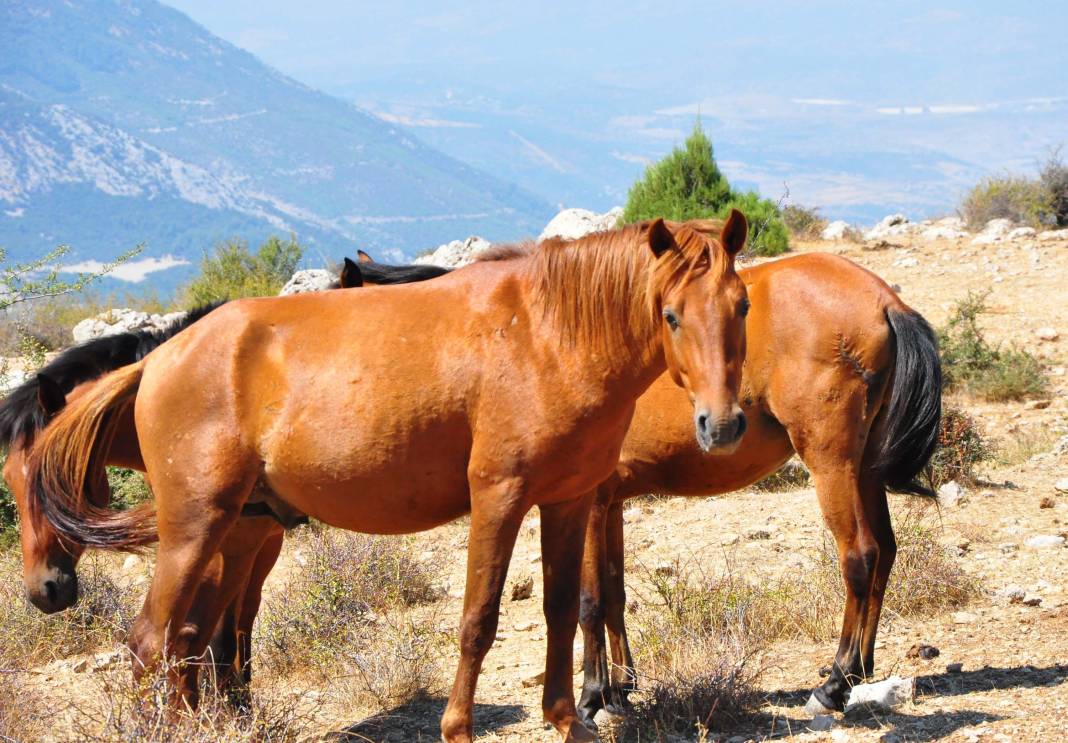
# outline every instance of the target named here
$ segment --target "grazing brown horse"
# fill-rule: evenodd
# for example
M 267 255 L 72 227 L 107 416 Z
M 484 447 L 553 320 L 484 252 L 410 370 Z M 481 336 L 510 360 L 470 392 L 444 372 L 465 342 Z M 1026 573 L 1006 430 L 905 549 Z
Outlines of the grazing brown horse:
M 753 306 L 747 320 L 747 357 L 743 373 L 741 401 L 749 426 L 743 445 L 731 455 L 705 459 L 691 441 L 689 403 L 665 375 L 652 384 L 639 401 L 614 474 L 600 485 L 590 518 L 584 562 L 580 622 L 584 637 L 584 686 L 578 709 L 587 721 L 603 706 L 620 713 L 635 675 L 625 631 L 623 504 L 628 497 L 648 493 L 701 496 L 738 490 L 774 472 L 796 451 L 811 471 L 824 518 L 834 537 L 847 596 L 840 641 L 830 677 L 812 693 L 809 710 L 842 709 L 850 686 L 873 673 L 876 630 L 896 547 L 887 505 L 886 489 L 931 495 L 913 480 L 926 464 L 936 444 L 940 415 L 941 377 L 937 343 L 929 325 L 876 276 L 841 257 L 810 253 L 740 270 Z M 604 638 L 606 623 L 611 644 L 611 673 Z
M 445 741 L 471 740 L 473 694 L 481 662 L 495 635 L 501 591 L 516 533 L 526 512 L 536 504 L 541 510 L 548 644 L 543 705 L 546 717 L 569 741 L 594 739 L 577 718 L 571 686 L 571 643 L 578 617 L 578 574 L 592 490 L 612 472 L 638 396 L 666 369 L 688 390 L 698 442 L 705 451 L 736 446 L 745 424 L 735 398 L 744 354 L 745 289 L 733 268 L 733 257 L 745 243 L 746 219 L 734 211 L 716 240 L 686 225 L 670 227 L 660 220 L 571 242 L 547 241 L 530 253 L 474 265 L 430 283 L 233 302 L 219 309 L 136 364 L 112 373 L 67 407 L 38 436 L 27 468 L 31 505 L 70 541 L 122 550 L 160 539 L 155 577 L 128 642 L 141 667 L 150 667 L 162 654 L 178 660 L 201 654 L 222 612 L 245 583 L 254 553 L 229 550 L 244 505 L 256 491 L 334 526 L 382 534 L 424 530 L 470 512 L 468 575 L 460 635 L 461 661 L 441 726 Z M 112 513 L 92 504 L 91 462 L 109 447 L 121 412 L 130 406 L 157 507 Z M 174 678 L 187 700 L 194 701 L 195 668 L 179 666 Z M 205 591 L 204 576 L 218 576 Z
M 137 361 L 220 305 L 213 304 L 193 309 L 181 321 L 161 330 L 130 331 L 94 339 L 64 351 L 0 402 L 0 447 L 8 452 L 2 475 L 14 497 L 20 520 L 25 589 L 31 602 L 45 613 L 59 612 L 75 603 L 78 593 L 76 566 L 85 546 L 62 539 L 45 520 L 31 516 L 25 489 L 26 461 L 35 436 L 64 406 L 89 391 L 102 375 Z M 211 644 L 211 658 L 216 666 L 214 677 L 238 699 L 242 698 L 250 680 L 250 640 L 252 624 L 258 611 L 263 581 L 272 568 L 282 545 L 282 530 L 279 517 L 261 504 L 259 508 L 246 506 L 241 516 L 249 520 L 243 538 L 263 541 L 246 586 L 226 610 Z M 434 266 L 392 266 L 375 263 L 361 251 L 362 270 L 347 258 L 340 284 L 345 287 L 409 283 L 434 278 L 448 271 Z M 132 409 L 122 415 L 110 448 L 98 460 L 93 498 L 97 506 L 108 503 L 105 466 L 120 466 L 143 471 L 144 467 L 134 427 Z

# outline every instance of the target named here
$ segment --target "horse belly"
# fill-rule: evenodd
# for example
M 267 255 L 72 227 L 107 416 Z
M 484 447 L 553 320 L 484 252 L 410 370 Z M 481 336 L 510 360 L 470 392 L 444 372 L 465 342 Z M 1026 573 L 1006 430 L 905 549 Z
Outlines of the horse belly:
M 461 440 L 450 443 L 448 437 L 421 436 L 398 447 L 341 447 L 324 445 L 312 450 L 316 454 L 306 460 L 293 456 L 292 450 L 265 463 L 265 480 L 268 487 L 289 505 L 314 518 L 337 527 L 366 533 L 395 534 L 426 530 L 455 519 L 470 511 L 470 500 L 466 470 L 471 448 Z

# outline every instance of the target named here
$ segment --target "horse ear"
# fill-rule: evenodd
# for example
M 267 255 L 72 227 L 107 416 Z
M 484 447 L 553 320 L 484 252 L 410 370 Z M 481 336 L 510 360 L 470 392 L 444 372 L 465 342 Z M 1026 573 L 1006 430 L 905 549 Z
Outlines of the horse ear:
M 748 222 L 744 214 L 733 207 L 722 229 L 720 240 L 724 248 L 732 257 L 738 254 L 745 246 L 748 236 Z
M 341 288 L 353 288 L 363 286 L 363 276 L 358 264 L 345 256 L 343 267 L 339 277 Z
M 37 385 L 37 401 L 40 406 L 50 418 L 56 414 L 66 406 L 66 397 L 57 383 L 49 377 L 44 374 L 39 373 L 36 377 Z
M 648 232 L 648 244 L 655 257 L 659 257 L 666 251 L 676 247 L 674 236 L 661 217 L 650 224 Z
M 373 263 L 374 259 L 370 255 L 364 251 L 358 249 L 357 251 L 358 261 L 361 263 Z

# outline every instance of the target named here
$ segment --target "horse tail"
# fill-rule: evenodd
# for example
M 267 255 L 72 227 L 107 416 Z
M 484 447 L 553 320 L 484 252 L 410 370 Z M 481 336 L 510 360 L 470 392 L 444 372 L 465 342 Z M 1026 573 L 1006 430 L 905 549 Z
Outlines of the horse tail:
M 919 314 L 909 309 L 888 308 L 886 316 L 895 348 L 895 359 L 888 407 L 885 412 L 885 427 L 875 467 L 889 490 L 934 498 L 936 493 L 916 480 L 937 448 L 941 415 L 942 374 L 937 338 L 929 323 Z
M 36 517 L 43 516 L 59 534 L 75 543 L 99 548 L 130 551 L 157 541 L 154 505 L 147 503 L 126 511 L 115 511 L 92 503 L 89 496 L 93 486 L 104 477 L 105 460 L 123 416 L 136 399 L 144 365 L 142 361 L 122 368 L 104 377 L 90 391 L 67 406 L 38 436 L 28 460 L 27 480 L 31 512 Z

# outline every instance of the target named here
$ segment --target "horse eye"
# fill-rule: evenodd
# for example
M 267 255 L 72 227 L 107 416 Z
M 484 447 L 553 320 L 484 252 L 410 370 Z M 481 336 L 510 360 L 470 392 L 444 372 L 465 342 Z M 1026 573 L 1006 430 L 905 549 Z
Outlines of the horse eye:
M 746 317 L 749 311 L 750 307 L 750 303 L 748 299 L 743 299 L 739 306 L 738 312 L 741 317 Z
M 678 330 L 679 322 L 677 317 L 672 309 L 663 309 L 663 315 L 667 323 L 672 331 Z

